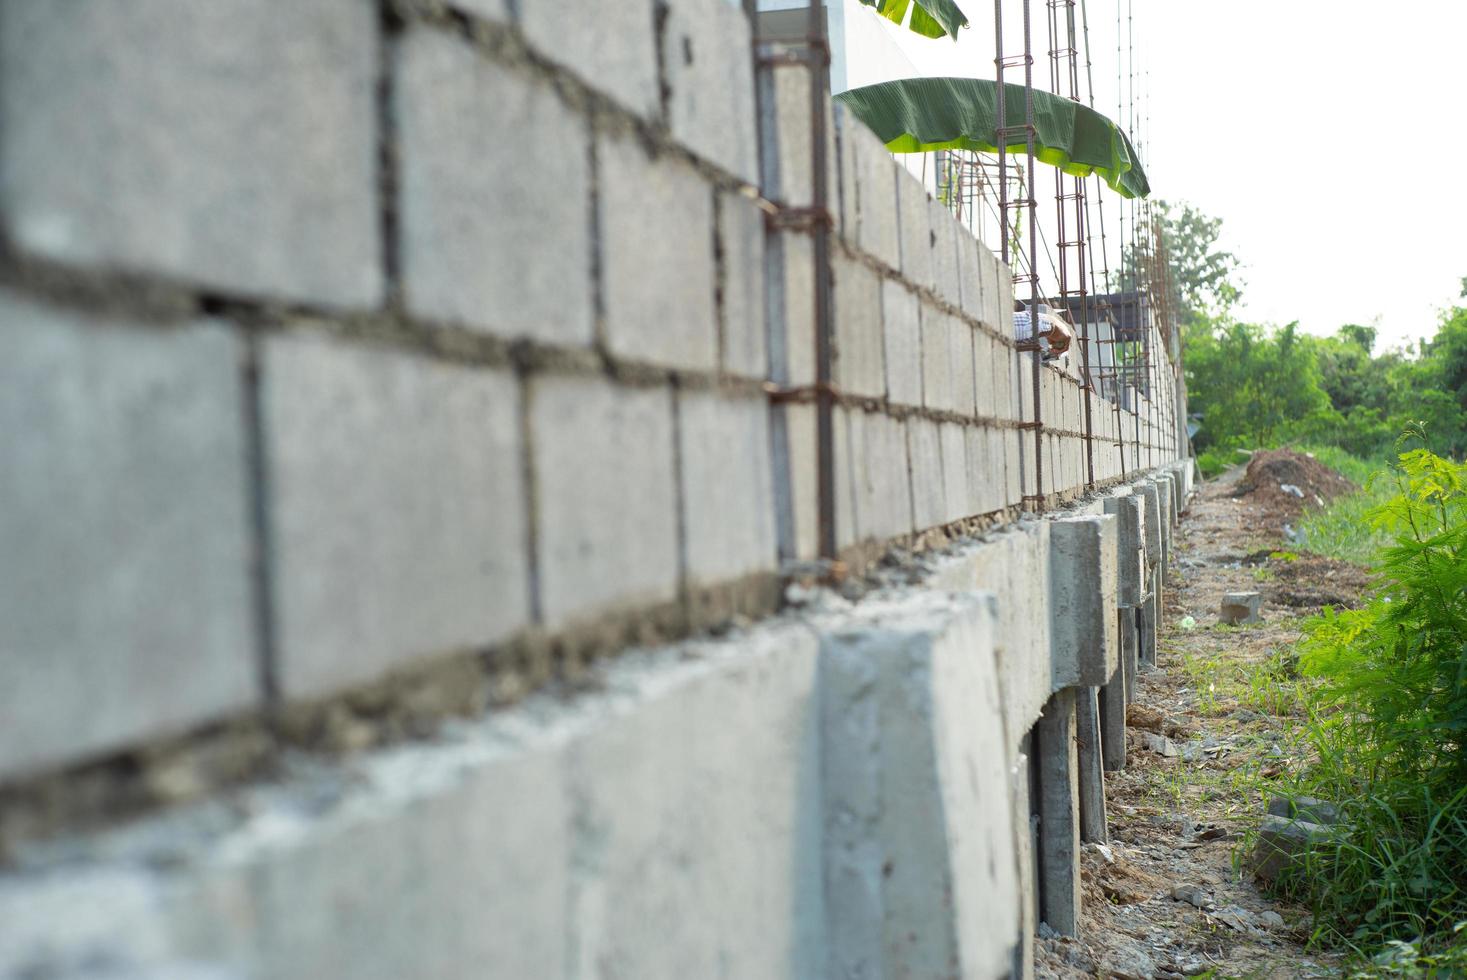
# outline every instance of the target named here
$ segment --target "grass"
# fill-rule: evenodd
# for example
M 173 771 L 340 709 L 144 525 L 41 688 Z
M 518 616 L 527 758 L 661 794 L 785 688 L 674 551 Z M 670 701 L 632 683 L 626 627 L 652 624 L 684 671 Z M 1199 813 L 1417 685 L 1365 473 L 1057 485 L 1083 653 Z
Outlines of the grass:
M 1361 459 L 1335 447 L 1318 446 L 1304 448 L 1318 461 L 1339 473 L 1361 488 L 1358 492 L 1333 500 L 1323 509 L 1306 514 L 1299 526 L 1306 547 L 1315 553 L 1360 564 L 1369 564 L 1380 549 L 1390 543 L 1389 537 L 1377 529 L 1369 519 L 1369 513 L 1398 494 L 1398 488 L 1390 476 L 1389 465 L 1383 460 Z

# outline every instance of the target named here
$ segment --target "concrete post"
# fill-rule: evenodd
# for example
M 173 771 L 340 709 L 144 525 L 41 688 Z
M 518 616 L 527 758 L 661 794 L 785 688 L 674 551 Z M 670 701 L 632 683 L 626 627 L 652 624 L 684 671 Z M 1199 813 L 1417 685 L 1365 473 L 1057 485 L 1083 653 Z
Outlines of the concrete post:
M 1128 629 L 1127 619 L 1130 615 L 1130 610 L 1122 610 L 1121 622 L 1118 629 L 1123 655 L 1110 681 L 1099 690 L 1099 708 L 1103 767 L 1107 771 L 1122 770 L 1126 764 L 1125 719 L 1128 696 L 1129 672 L 1134 669 L 1125 654 L 1124 635 Z M 1130 631 L 1134 636 L 1134 628 L 1130 626 Z
M 1064 935 L 1078 936 L 1080 931 L 1079 810 L 1077 777 L 1076 716 L 1075 688 L 1067 688 L 1055 693 L 1046 705 L 1037 726 L 1037 748 L 1040 766 L 1040 815 L 1038 847 L 1040 862 L 1040 917 L 1052 929 Z
M 1102 734 L 1098 703 L 1098 689 L 1094 687 L 1075 688 L 1080 827 L 1080 837 L 1084 842 L 1105 843 L 1108 839 L 1108 828 L 1102 758 Z
M 1159 570 L 1153 575 L 1157 582 L 1147 600 L 1138 610 L 1138 627 L 1139 633 L 1138 661 L 1141 666 L 1154 667 L 1157 661 L 1157 612 L 1160 598 L 1159 591 L 1159 581 L 1161 574 Z

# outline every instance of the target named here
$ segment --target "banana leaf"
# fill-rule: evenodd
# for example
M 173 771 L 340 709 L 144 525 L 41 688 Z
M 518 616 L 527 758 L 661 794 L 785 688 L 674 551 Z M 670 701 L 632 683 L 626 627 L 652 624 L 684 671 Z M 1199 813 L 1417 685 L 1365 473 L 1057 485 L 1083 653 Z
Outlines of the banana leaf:
M 871 128 L 892 152 L 905 153 L 944 149 L 996 152 L 997 84 L 992 80 L 951 77 L 899 79 L 840 92 L 834 97 Z M 1077 177 L 1099 174 L 1111 188 L 1125 198 L 1147 197 L 1150 186 L 1129 138 L 1114 122 L 1091 108 L 1062 97 L 1034 90 L 1035 158 Z M 1007 128 L 1022 127 L 1024 120 L 1024 87 L 1008 83 L 1005 93 Z M 1025 152 L 1025 139 L 1021 129 L 1008 135 L 1008 152 Z
M 968 26 L 968 19 L 953 0 L 861 0 L 862 4 L 876 8 L 877 13 L 896 24 L 902 24 L 910 5 L 912 9 L 909 29 L 920 35 L 932 38 L 949 36 L 956 40 L 958 29 Z

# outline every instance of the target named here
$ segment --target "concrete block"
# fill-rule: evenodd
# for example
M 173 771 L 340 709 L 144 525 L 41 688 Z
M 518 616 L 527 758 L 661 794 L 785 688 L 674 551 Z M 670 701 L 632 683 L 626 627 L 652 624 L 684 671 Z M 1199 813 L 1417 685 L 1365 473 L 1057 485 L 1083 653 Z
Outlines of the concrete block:
M 1049 609 L 1051 521 L 1025 521 L 975 544 L 959 547 L 935 563 L 928 583 L 931 588 L 964 591 L 992 591 L 1005 597 L 998 607 L 998 629 L 995 634 L 995 653 L 1004 702 L 1005 746 L 1015 747 L 1034 724 L 1053 689 Z
M 1219 611 L 1219 622 L 1228 625 L 1244 625 L 1262 622 L 1262 618 L 1259 614 L 1262 602 L 1262 595 L 1257 591 L 1227 593 L 1223 596 Z
M 958 222 L 954 235 L 957 248 L 957 269 L 961 301 L 961 308 L 966 316 L 978 323 L 984 323 L 984 275 L 982 269 L 981 246 L 971 232 Z
M 846 414 L 850 430 L 852 467 L 854 530 L 856 540 L 884 540 L 913 531 L 912 484 L 908 469 L 906 423 L 879 413 L 852 411 Z
M 232 333 L 213 323 L 161 331 L 54 310 L 0 289 L 0 331 L 6 347 L 0 364 L 0 542 L 0 769 L 0 779 L 69 763 L 253 707 L 259 700 L 256 627 L 249 581 L 250 543 L 240 342 Z
M 808 236 L 792 232 L 781 232 L 767 237 L 769 278 L 768 297 L 770 367 L 771 379 L 792 385 L 812 385 L 815 377 L 814 274 L 812 239 Z
M 846 393 L 876 398 L 886 395 L 882 300 L 882 283 L 870 268 L 836 254 L 832 262 L 835 333 L 835 355 L 834 374 L 837 385 Z
M 711 583 L 774 568 L 777 563 L 767 398 L 732 397 L 709 391 L 683 391 L 678 396 L 680 454 L 686 575 L 692 583 Z
M 1017 429 L 1005 429 L 1003 438 L 1005 458 L 1006 488 L 1006 501 L 1009 506 L 1018 506 L 1021 502 L 1025 486 L 1031 478 L 1029 472 L 1032 467 L 1032 460 L 1027 460 L 1026 455 L 1028 441 L 1024 438 L 1029 434 Z
M 545 623 L 553 628 L 612 609 L 672 600 L 676 596 L 678 574 L 677 509 L 673 455 L 672 399 L 666 389 L 617 387 L 603 378 L 550 376 L 536 379 L 532 384 L 530 415 L 534 472 L 539 496 L 535 508 L 542 611 Z
M 398 127 L 399 191 L 398 205 L 404 302 L 411 313 L 509 337 L 525 337 L 548 343 L 589 346 L 593 332 L 589 135 L 585 119 L 565 106 L 551 88 L 487 58 L 462 39 L 435 29 L 410 29 L 393 52 L 397 77 L 393 110 Z M 523 165 L 523 145 L 560 147 L 530 168 Z M 464 220 L 467 213 L 485 214 L 485 220 Z
M 1154 484 L 1144 481 L 1135 486 L 1135 493 L 1142 497 L 1145 511 L 1143 519 L 1145 538 L 1146 565 L 1150 579 L 1150 570 L 1160 565 L 1162 557 L 1162 534 L 1161 527 L 1162 517 L 1160 492 Z
M 974 347 L 974 365 L 975 415 L 981 418 L 997 418 L 1006 416 L 1006 403 L 1000 403 L 995 379 L 1001 375 L 998 366 L 1001 350 L 992 336 L 983 331 L 971 330 L 971 336 Z
M 855 203 L 857 218 L 855 241 L 860 249 L 893 269 L 901 269 L 901 255 L 897 195 L 898 166 L 879 139 L 860 121 L 851 117 L 850 125 L 842 129 L 842 153 L 851 156 L 855 179 Z
M 762 127 L 764 134 L 763 180 L 766 198 L 793 206 L 807 206 L 813 201 L 810 86 L 808 69 L 796 66 L 784 66 L 775 71 L 762 73 L 760 81 L 764 93 Z M 831 101 L 826 100 L 827 182 L 827 205 L 833 216 L 839 216 L 840 203 L 839 162 Z
M 1050 591 L 1052 656 L 1055 688 L 1080 684 L 1096 686 L 1106 683 L 1116 667 L 1118 653 L 1112 641 L 1115 630 L 1116 567 L 1115 562 L 1115 518 L 1108 516 L 1062 517 L 1051 522 Z
M 1009 806 L 994 802 L 1009 799 L 1008 760 L 993 748 L 1002 740 L 999 688 L 994 664 L 992 598 L 967 594 L 921 593 L 898 601 L 863 603 L 854 619 L 824 633 L 822 645 L 826 889 L 831 976 L 1003 976 L 1011 969 L 1019 927 L 1019 885 L 1014 856 L 1016 839 Z
M 953 389 L 954 378 L 951 361 L 953 349 L 953 318 L 946 313 L 924 304 L 921 309 L 922 386 L 924 407 L 936 411 L 953 411 L 958 402 Z
M 1135 699 L 1136 682 L 1140 669 L 1139 655 L 1140 641 L 1141 607 L 1134 609 L 1121 609 L 1119 613 L 1121 645 L 1121 656 L 1125 669 L 1125 700 L 1128 705 Z
M 953 393 L 953 409 L 966 417 L 972 417 L 975 413 L 976 362 L 974 348 L 974 331 L 966 322 L 956 317 L 948 317 L 949 349 L 948 366 L 951 377 L 951 389 Z
M 736 644 L 693 644 L 686 647 L 687 664 L 671 669 L 666 656 L 609 673 L 609 716 L 572 743 L 569 757 L 574 831 L 569 899 L 571 924 L 565 943 L 571 963 L 566 975 L 665 978 L 732 976 L 789 978 L 821 976 L 826 922 L 822 883 L 822 807 L 820 782 L 823 700 L 816 637 L 801 627 L 760 632 Z
M 946 519 L 945 483 L 943 477 L 941 441 L 937 422 L 912 416 L 906 424 L 913 504 L 914 530 L 919 531 L 944 524 Z
M 951 422 L 941 422 L 939 426 L 939 437 L 942 451 L 945 512 L 945 523 L 950 523 L 972 515 L 969 509 L 967 447 L 966 433 L 967 427 Z
M 691 166 L 667 156 L 650 160 L 639 140 L 606 138 L 599 140 L 600 198 L 599 203 L 607 343 L 613 355 L 670 367 L 712 370 L 717 360 L 712 241 L 712 189 Z
M 1080 825 L 1080 835 L 1083 842 L 1106 843 L 1108 839 L 1101 722 L 1098 700 L 1098 689 L 1094 687 L 1080 687 L 1074 689 L 1076 704 L 1076 733 L 1077 773 Z
M 6 123 L 0 154 L 0 223 L 16 247 L 64 263 L 163 275 L 226 291 L 345 308 L 374 307 L 383 295 L 377 176 L 378 147 L 374 105 L 378 16 L 374 7 L 352 0 L 290 4 L 268 17 L 250 0 L 227 0 L 203 5 L 177 0 L 143 0 L 125 5 L 4 3 L 0 8 L 0 116 Z
M 967 496 L 967 511 L 969 515 L 987 514 L 1001 509 L 1004 505 L 1005 476 L 1003 466 L 1001 430 L 978 426 L 964 427 L 966 444 Z
M 775 524 L 780 558 L 809 560 L 818 554 L 818 515 L 816 459 L 817 442 L 815 405 L 791 403 L 772 406 L 770 410 L 771 463 L 774 473 L 788 476 L 775 479 L 773 484 Z M 908 484 L 903 470 L 900 474 L 903 487 Z
M 1036 750 L 1039 762 L 1039 863 L 1041 878 L 1040 897 L 1042 921 L 1059 934 L 1077 937 L 1081 935 L 1080 826 L 1075 689 L 1067 688 L 1056 692 L 1045 706 L 1036 731 Z
M 752 185 L 760 183 L 750 28 L 742 9 L 723 0 L 669 0 L 662 34 L 663 60 L 666 74 L 668 119 L 673 138 L 703 158 Z M 830 198 L 836 198 L 833 183 Z
M 933 239 L 929 211 L 929 199 L 925 189 L 915 176 L 901 168 L 897 168 L 897 198 L 901 251 L 901 272 L 908 281 L 921 288 L 934 289 L 936 284 L 933 255 Z
M 721 299 L 722 334 L 721 367 L 726 372 L 744 377 L 763 378 L 768 377 L 768 319 L 766 305 L 766 255 L 763 213 L 749 200 L 741 195 L 726 193 L 720 196 L 720 235 L 722 260 Z
M 921 325 L 919 299 L 899 281 L 887 279 L 881 283 L 882 306 L 884 325 L 884 358 L 887 396 L 893 403 L 909 406 L 919 406 L 923 404 Z
M 637 114 L 653 120 L 660 115 L 653 0 L 633 0 L 608 7 L 593 0 L 562 0 L 556 3 L 530 2 L 519 5 L 520 24 L 529 43 L 546 59 L 559 63 L 590 86 Z
M 350 345 L 318 334 L 272 335 L 265 340 L 261 361 L 261 403 L 271 527 L 272 601 L 276 613 L 279 681 L 287 697 L 319 696 L 371 678 L 420 656 L 482 646 L 505 637 L 529 623 L 529 571 L 526 553 L 528 510 L 524 493 L 518 386 L 511 372 L 458 366 L 381 348 Z
M 1012 290 L 1010 273 L 998 257 L 984 245 L 978 244 L 979 272 L 981 276 L 981 299 L 982 309 L 979 319 L 983 325 L 1005 337 L 1013 337 L 1013 327 L 1011 315 L 1004 315 L 1011 310 Z M 1002 285 L 1005 281 L 1011 284 L 1006 292 Z M 1011 305 L 1004 306 L 1005 301 Z
M 1157 594 L 1154 587 L 1137 612 L 1138 641 L 1137 656 L 1138 664 L 1142 667 L 1155 667 L 1157 662 L 1157 640 L 1158 612 L 1159 606 Z
M 1270 814 L 1263 818 L 1253 850 L 1247 857 L 1247 866 L 1262 882 L 1271 883 L 1287 872 L 1301 870 L 1298 866 L 1303 862 L 1311 847 L 1329 836 L 1329 828 L 1303 820 L 1297 820 Z
M 932 241 L 933 275 L 938 296 L 954 307 L 962 307 L 962 292 L 957 239 L 960 227 L 947 206 L 937 199 L 928 199 L 930 233 Z
M 1145 514 L 1143 498 L 1134 495 L 1106 497 L 1103 503 L 1105 512 L 1116 517 L 1117 605 L 1124 607 L 1133 607 L 1139 604 L 1144 593 L 1145 559 Z

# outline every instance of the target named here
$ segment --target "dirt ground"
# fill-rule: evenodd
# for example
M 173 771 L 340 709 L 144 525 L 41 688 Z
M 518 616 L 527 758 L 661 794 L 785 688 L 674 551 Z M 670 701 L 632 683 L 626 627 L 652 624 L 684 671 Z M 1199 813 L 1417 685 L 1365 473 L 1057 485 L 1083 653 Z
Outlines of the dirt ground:
M 1357 567 L 1320 556 L 1282 551 L 1276 494 L 1238 492 L 1246 476 L 1241 467 L 1201 486 L 1176 534 L 1155 671 L 1142 672 L 1128 720 L 1127 768 L 1106 775 L 1110 839 L 1108 846 L 1085 845 L 1083 854 L 1084 918 L 1081 939 L 1042 935 L 1036 942 L 1036 974 L 1042 977 L 1323 977 L 1340 975 L 1336 958 L 1305 949 L 1312 927 L 1307 910 L 1274 901 L 1260 891 L 1245 866 L 1245 834 L 1262 816 L 1269 782 L 1297 764 L 1288 735 L 1296 722 L 1291 653 L 1302 620 L 1325 604 L 1354 605 L 1368 584 L 1368 575 Z M 1262 624 L 1234 627 L 1217 624 L 1221 596 L 1233 591 L 1260 591 L 1264 600 Z

